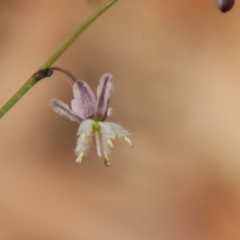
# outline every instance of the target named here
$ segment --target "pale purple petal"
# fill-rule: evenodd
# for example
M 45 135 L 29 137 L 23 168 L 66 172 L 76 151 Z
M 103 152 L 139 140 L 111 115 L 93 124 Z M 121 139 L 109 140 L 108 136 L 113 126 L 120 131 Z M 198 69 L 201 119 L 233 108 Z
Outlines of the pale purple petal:
M 79 80 L 78 80 L 74 83 L 73 88 L 73 92 L 74 98 L 71 103 L 72 107 L 72 108 L 78 115 L 81 119 L 86 119 L 89 117 L 94 116 L 95 110 L 96 101 L 94 95 L 92 91 L 86 82 Z
M 80 117 L 71 110 L 67 104 L 57 99 L 51 99 L 49 103 L 50 106 L 54 111 L 62 116 L 68 117 L 71 121 L 75 121 L 80 123 L 81 121 Z
M 112 75 L 110 74 L 105 74 L 100 78 L 100 82 L 99 85 L 97 89 L 97 97 L 96 112 L 95 116 L 99 118 L 100 120 L 104 121 L 107 115 L 110 98 L 112 94 L 114 88 L 112 83 L 111 81 Z
M 78 107 L 77 109 L 77 107 L 74 99 L 72 99 L 71 102 L 71 108 L 73 112 L 77 112 Z
M 112 108 L 108 108 L 107 112 L 107 116 L 111 116 L 112 115 L 113 109 Z

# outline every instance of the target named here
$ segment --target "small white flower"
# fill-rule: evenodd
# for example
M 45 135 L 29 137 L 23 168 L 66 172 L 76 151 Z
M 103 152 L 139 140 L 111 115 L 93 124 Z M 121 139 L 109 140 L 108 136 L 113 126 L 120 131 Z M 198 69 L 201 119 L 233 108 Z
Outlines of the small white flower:
M 71 102 L 71 108 L 65 103 L 57 99 L 50 99 L 50 105 L 55 112 L 63 116 L 67 117 L 72 121 L 80 123 L 77 134 L 78 135 L 77 144 L 75 151 L 76 155 L 78 156 L 76 162 L 81 163 L 89 148 L 91 143 L 92 137 L 95 137 L 97 152 L 98 156 L 103 158 L 106 166 L 110 165 L 109 158 L 110 150 L 113 146 L 112 139 L 113 141 L 116 137 L 123 138 L 131 146 L 133 145 L 128 137 L 129 132 L 119 125 L 111 122 L 105 122 L 106 117 L 111 114 L 111 110 L 109 107 L 109 102 L 114 88 L 111 80 L 112 76 L 111 74 L 105 74 L 100 78 L 100 82 L 97 89 L 97 100 L 96 100 L 92 91 L 86 82 L 79 80 L 75 81 L 73 88 L 73 92 L 74 98 Z

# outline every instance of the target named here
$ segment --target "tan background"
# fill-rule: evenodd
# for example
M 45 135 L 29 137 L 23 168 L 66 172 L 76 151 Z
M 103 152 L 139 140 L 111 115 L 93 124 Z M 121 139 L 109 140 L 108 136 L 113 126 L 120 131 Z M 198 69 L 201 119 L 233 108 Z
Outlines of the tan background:
M 115 91 L 111 103 L 114 115 L 109 120 L 119 123 L 132 132 L 133 149 L 123 142 L 117 140 L 111 156 L 111 166 L 107 169 L 96 155 L 95 146 L 81 165 L 75 163 L 74 153 L 77 125 L 55 114 L 48 106 L 49 99 L 55 97 L 70 102 L 72 91 L 64 76 L 58 73 L 36 85 L 0 122 L 0 239 L 15 240 L 75 240 L 79 239 L 128 240 L 199 240 L 240 239 L 240 101 L 240 32 L 239 1 L 231 12 L 223 14 L 218 11 L 215 1 L 175 0 L 120 0 L 81 36 L 56 64 L 66 68 L 78 77 L 87 81 L 95 89 L 101 75 L 107 72 L 114 74 Z M 50 55 L 80 23 L 105 2 L 101 0 L 38 0 L 0 1 L 0 102 L 1 106 Z

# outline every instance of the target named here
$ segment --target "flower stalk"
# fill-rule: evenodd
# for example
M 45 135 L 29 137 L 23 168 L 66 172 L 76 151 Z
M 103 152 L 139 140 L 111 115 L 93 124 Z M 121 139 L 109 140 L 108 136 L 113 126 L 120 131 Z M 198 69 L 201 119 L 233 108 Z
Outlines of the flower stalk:
M 47 71 L 48 68 L 52 66 L 52 65 L 66 50 L 77 38 L 85 29 L 99 17 L 108 9 L 115 3 L 119 0 L 109 0 L 108 2 L 101 7 L 92 15 L 79 27 L 78 27 L 70 37 L 52 54 L 40 68 L 37 72 L 32 75 L 26 82 L 5 104 L 0 110 L 0 119 L 11 109 L 22 96 L 40 80 L 45 77 L 49 77 L 49 71 Z M 42 74 L 45 73 L 47 74 Z

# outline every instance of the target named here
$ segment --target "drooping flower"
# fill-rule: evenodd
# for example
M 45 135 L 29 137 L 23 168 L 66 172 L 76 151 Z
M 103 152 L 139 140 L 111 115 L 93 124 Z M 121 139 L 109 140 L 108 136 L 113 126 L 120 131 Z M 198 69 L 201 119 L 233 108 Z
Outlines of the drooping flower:
M 235 0 L 217 0 L 217 5 L 221 12 L 222 11 L 224 13 L 232 9 L 233 5 L 234 7 Z
M 76 80 L 73 86 L 73 92 L 74 98 L 71 102 L 71 108 L 65 103 L 57 99 L 50 99 L 50 107 L 57 113 L 68 118 L 72 121 L 80 123 L 77 134 L 78 135 L 77 144 L 75 151 L 76 155 L 78 156 L 76 162 L 81 163 L 83 158 L 86 154 L 90 146 L 93 135 L 95 139 L 98 157 L 103 157 L 106 166 L 110 165 L 109 158 L 110 150 L 113 146 L 112 140 L 118 137 L 123 139 L 132 146 L 130 139 L 128 138 L 129 132 L 119 125 L 115 123 L 105 121 L 106 117 L 110 114 L 111 110 L 109 106 L 110 99 L 114 88 L 111 80 L 112 76 L 111 74 L 104 74 L 101 78 L 97 90 L 97 100 L 92 91 L 87 83 L 81 80 Z

